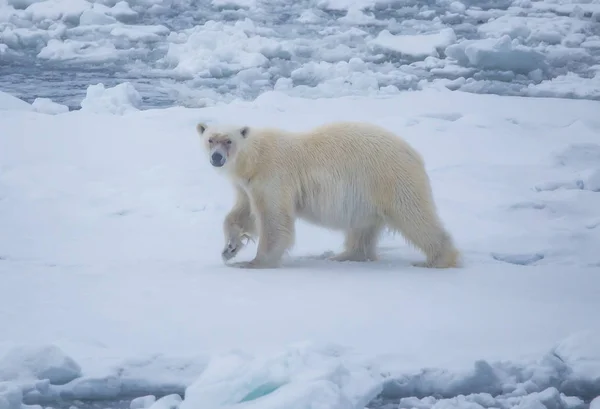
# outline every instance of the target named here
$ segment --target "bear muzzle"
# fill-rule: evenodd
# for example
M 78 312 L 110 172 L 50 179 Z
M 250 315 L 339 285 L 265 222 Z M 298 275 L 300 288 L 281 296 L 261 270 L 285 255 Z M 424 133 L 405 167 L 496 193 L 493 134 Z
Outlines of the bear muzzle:
M 225 164 L 226 160 L 225 156 L 219 152 L 215 151 L 217 152 L 213 152 L 210 158 L 211 165 L 215 167 L 221 167 Z

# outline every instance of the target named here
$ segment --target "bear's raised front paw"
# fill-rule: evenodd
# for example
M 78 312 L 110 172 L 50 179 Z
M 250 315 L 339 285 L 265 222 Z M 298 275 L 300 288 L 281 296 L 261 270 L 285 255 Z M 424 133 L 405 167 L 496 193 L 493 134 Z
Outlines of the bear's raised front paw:
M 239 252 L 240 248 L 240 246 L 230 242 L 226 246 L 222 252 L 222 258 L 224 262 L 226 262 L 233 258 Z
M 235 257 L 239 252 L 252 238 L 252 237 L 247 234 L 241 234 L 239 237 L 230 239 L 223 250 L 221 255 L 224 262 L 226 262 Z

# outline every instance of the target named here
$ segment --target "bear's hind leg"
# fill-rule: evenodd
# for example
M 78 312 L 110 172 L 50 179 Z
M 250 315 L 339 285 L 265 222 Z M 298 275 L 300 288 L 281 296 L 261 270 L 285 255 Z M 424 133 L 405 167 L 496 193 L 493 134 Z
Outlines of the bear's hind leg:
M 432 255 L 427 254 L 427 260 L 423 262 L 419 262 L 413 263 L 414 266 L 428 268 L 451 268 L 460 266 L 460 255 L 458 251 L 455 247 L 449 234 L 445 230 L 441 234 L 441 241 L 440 250 Z
M 401 233 L 407 241 L 419 249 L 425 254 L 427 258 L 425 262 L 414 263 L 415 266 L 431 268 L 450 268 L 459 266 L 459 252 L 455 247 L 452 239 L 450 235 L 444 228 L 435 213 L 432 211 L 430 215 L 395 214 L 390 224 L 393 228 Z
M 358 229 L 352 229 L 346 232 L 346 236 L 344 245 L 345 249 L 344 251 L 330 258 L 330 260 L 343 262 L 344 261 L 353 261 L 357 262 L 374 261 L 377 259 L 377 252 L 376 250 L 379 237 L 383 228 L 383 223 L 377 222 L 367 227 Z

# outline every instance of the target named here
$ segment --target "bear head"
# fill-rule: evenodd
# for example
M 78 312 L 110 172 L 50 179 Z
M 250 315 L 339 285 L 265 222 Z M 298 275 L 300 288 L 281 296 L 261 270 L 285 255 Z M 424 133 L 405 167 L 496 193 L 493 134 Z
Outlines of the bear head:
M 202 137 L 204 146 L 208 155 L 209 160 L 212 166 L 219 168 L 226 168 L 231 166 L 235 162 L 236 156 L 244 146 L 250 130 L 248 126 L 240 127 L 217 127 L 209 126 L 203 123 L 199 123 L 196 127 L 198 134 Z

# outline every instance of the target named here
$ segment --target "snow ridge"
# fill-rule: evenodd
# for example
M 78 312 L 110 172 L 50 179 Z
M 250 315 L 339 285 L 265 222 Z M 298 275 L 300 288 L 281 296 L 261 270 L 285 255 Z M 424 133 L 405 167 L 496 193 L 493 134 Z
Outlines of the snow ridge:
M 380 360 L 357 355 L 338 346 L 293 345 L 273 354 L 253 356 L 235 351 L 228 353 L 184 360 L 158 356 L 143 360 L 125 362 L 114 367 L 108 375 L 87 377 L 74 361 L 55 346 L 36 348 L 18 348 L 8 351 L 0 362 L 0 375 L 4 381 L 0 389 L 0 402 L 7 402 L 9 409 L 18 408 L 22 405 L 44 405 L 91 400 L 113 402 L 131 398 L 131 408 L 215 408 L 262 408 L 279 409 L 323 407 L 340 409 L 353 408 L 425 409 L 457 406 L 475 409 L 490 408 L 535 407 L 541 403 L 546 409 L 584 409 L 591 400 L 600 395 L 600 354 L 598 333 L 582 332 L 566 339 L 537 360 L 525 363 L 476 361 L 471 369 L 460 370 L 424 369 L 416 373 L 397 373 L 386 371 Z M 15 367 L 16 362 L 24 363 L 21 369 Z M 167 381 L 171 377 L 179 382 Z

